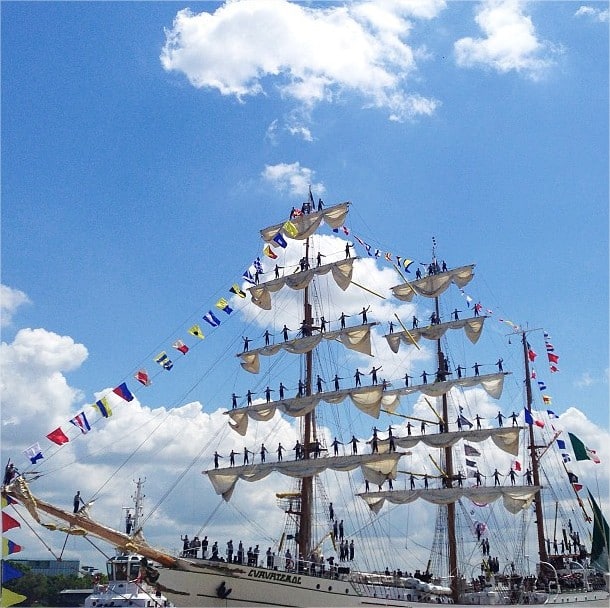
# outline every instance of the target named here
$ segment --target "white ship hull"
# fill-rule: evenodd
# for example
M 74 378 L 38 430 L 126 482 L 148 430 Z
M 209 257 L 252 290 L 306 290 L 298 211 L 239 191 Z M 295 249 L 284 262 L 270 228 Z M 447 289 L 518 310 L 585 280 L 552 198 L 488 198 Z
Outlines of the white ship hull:
M 416 607 L 424 603 L 453 603 L 445 593 L 436 594 L 412 588 L 391 586 L 373 582 L 367 584 L 354 582 L 341 575 L 337 578 L 321 577 L 243 565 L 212 562 L 204 560 L 180 560 L 180 569 L 160 569 L 160 582 L 164 588 L 164 594 L 179 608 L 203 607 L 274 606 L 309 608 L 324 607 L 384 606 Z M 600 591 L 554 596 L 538 592 L 522 598 L 516 603 L 525 604 L 560 603 L 565 606 L 575 606 L 585 602 L 592 606 L 608 606 L 608 593 Z M 454 606 L 491 605 L 503 605 L 514 604 L 507 589 L 506 593 L 472 594 L 467 603 Z

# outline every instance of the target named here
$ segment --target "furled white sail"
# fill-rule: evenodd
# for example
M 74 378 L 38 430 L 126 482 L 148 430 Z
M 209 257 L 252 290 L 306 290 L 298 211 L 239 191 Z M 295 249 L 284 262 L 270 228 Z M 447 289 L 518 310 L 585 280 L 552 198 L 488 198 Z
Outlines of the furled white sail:
M 453 283 L 462 288 L 471 281 L 474 275 L 474 265 L 467 265 L 436 274 L 429 275 L 391 288 L 395 297 L 403 301 L 411 301 L 414 295 L 420 295 L 424 297 L 433 298 L 437 297 L 441 294 Z
M 270 420 L 274 415 L 276 410 L 293 417 L 300 417 L 310 412 L 322 401 L 333 404 L 342 403 L 348 396 L 358 409 L 375 418 L 379 417 L 382 408 L 393 413 L 399 405 L 401 395 L 419 392 L 432 397 L 442 396 L 455 386 L 469 387 L 479 385 L 492 397 L 497 399 L 501 396 L 505 371 L 500 373 L 469 377 L 460 379 L 388 390 L 384 390 L 382 385 L 376 385 L 319 393 L 309 396 L 305 396 L 259 404 L 233 409 L 226 412 L 231 419 L 229 423 L 231 428 L 243 436 L 247 432 L 248 424 L 248 417 L 258 421 Z
M 290 223 L 295 227 L 296 233 L 292 234 L 287 231 L 284 224 L 278 224 L 265 228 L 260 231 L 262 237 L 265 242 L 271 243 L 276 235 L 280 232 L 285 236 L 292 239 L 303 240 L 312 235 L 323 221 L 333 229 L 341 227 L 344 223 L 348 212 L 349 202 L 345 202 L 314 213 L 306 214 L 296 217 L 290 219 Z
M 435 489 L 396 490 L 358 494 L 375 513 L 379 512 L 386 500 L 393 504 L 407 504 L 418 499 L 422 499 L 434 504 L 439 505 L 454 503 L 462 499 L 467 498 L 479 504 L 493 502 L 499 498 L 503 499 L 504 507 L 510 512 L 515 514 L 531 505 L 536 493 L 541 488 L 537 486 L 512 486 L 506 487 L 502 486 L 490 487 L 478 486 L 480 487 L 462 487 Z
M 320 332 L 313 335 L 283 342 L 244 352 L 238 355 L 242 360 L 241 364 L 242 368 L 251 373 L 258 373 L 260 369 L 259 355 L 272 356 L 276 354 L 282 349 L 292 354 L 303 354 L 309 352 L 319 345 L 322 339 L 340 341 L 346 348 L 371 356 L 370 328 L 378 323 L 373 322 L 364 325 L 326 332 Z
M 464 329 L 465 334 L 472 343 L 476 343 L 482 332 L 485 316 L 479 316 L 466 319 L 452 321 L 435 325 L 431 325 L 420 328 L 409 329 L 404 331 L 387 334 L 385 337 L 390 347 L 394 353 L 398 353 L 401 342 L 410 345 L 419 342 L 420 338 L 437 341 L 442 338 L 448 329 Z
M 504 377 L 509 372 L 499 372 L 497 373 L 466 377 L 449 380 L 393 389 L 386 389 L 385 396 L 388 397 L 388 402 L 391 403 L 391 396 L 397 396 L 420 392 L 431 397 L 439 397 L 448 392 L 453 388 L 457 386 L 464 387 L 470 387 L 480 385 L 493 399 L 499 399 L 503 391 Z
M 293 417 L 301 417 L 313 410 L 320 401 L 336 404 L 344 401 L 346 397 L 350 398 L 357 408 L 375 418 L 379 417 L 384 396 L 384 392 L 381 384 L 372 386 L 355 388 L 338 391 L 328 392 L 259 404 L 230 410 L 225 413 L 230 417 L 229 426 L 242 436 L 246 434 L 248 426 L 248 417 L 258 421 L 271 419 L 277 410 Z
M 363 475 L 370 482 L 380 485 L 388 478 L 396 479 L 398 461 L 404 454 L 400 452 L 395 452 L 391 454 L 368 454 L 344 456 L 315 458 L 254 464 L 204 471 L 208 476 L 217 494 L 222 495 L 225 500 L 229 500 L 236 483 L 240 480 L 252 482 L 257 481 L 266 477 L 273 472 L 278 472 L 287 476 L 298 478 L 309 477 L 319 474 L 328 469 L 339 471 L 350 471 L 360 467 Z
M 330 272 L 335 282 L 341 290 L 345 291 L 350 284 L 353 270 L 353 262 L 355 258 L 348 258 L 346 259 L 312 268 L 288 275 L 250 287 L 251 301 L 264 310 L 271 310 L 271 293 L 277 292 L 285 286 L 295 290 L 300 290 L 305 289 L 316 275 L 322 275 Z

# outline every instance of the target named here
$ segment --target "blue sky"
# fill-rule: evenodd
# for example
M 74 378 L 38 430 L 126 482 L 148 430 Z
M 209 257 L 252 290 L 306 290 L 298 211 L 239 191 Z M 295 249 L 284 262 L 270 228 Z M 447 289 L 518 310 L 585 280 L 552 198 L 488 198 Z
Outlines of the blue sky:
M 414 3 L 228 3 L 2 3 L 2 347 L 9 362 L 3 375 L 3 462 L 45 436 L 42 430 L 76 413 L 107 389 L 127 379 L 142 365 L 156 374 L 153 358 L 213 306 L 261 251 L 258 229 L 281 221 L 290 207 L 305 200 L 308 186 L 328 204 L 351 200 L 349 227 L 373 246 L 421 261 L 429 260 L 433 236 L 440 256 L 451 265 L 478 264 L 471 292 L 494 312 L 492 334 L 505 343 L 506 328 L 495 317 L 548 331 L 560 356 L 560 373 L 547 377 L 557 410 L 577 409 L 589 443 L 608 440 L 608 3 L 571 2 L 424 2 Z M 252 335 L 264 330 L 244 309 L 207 337 L 192 355 L 138 396 L 144 408 L 178 408 L 196 401 L 207 415 L 228 404 L 227 396 L 249 386 L 234 379 L 235 368 L 212 365 L 228 347 L 237 352 L 244 319 Z

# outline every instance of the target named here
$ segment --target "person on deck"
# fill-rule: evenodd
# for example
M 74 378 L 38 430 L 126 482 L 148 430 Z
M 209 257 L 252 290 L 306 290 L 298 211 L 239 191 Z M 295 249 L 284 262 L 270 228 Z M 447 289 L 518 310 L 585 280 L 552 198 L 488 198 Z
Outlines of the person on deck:
M 183 543 L 183 550 L 182 555 L 186 557 L 189 553 L 190 547 L 190 542 L 187 534 L 183 538 L 181 535 L 181 540 Z

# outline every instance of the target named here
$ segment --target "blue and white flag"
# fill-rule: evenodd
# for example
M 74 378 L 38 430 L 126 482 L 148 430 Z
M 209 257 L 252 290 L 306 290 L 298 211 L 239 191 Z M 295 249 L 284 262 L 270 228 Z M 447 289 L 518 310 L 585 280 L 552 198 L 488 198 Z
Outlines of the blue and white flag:
M 215 327 L 219 326 L 221 322 L 220 321 L 214 314 L 211 310 L 207 313 L 207 314 L 203 316 L 203 319 L 213 327 Z
M 249 267 L 243 274 L 242 277 L 245 281 L 253 285 L 255 285 L 256 284 L 254 276 Z
M 272 241 L 278 245 L 283 248 L 287 248 L 287 242 L 284 238 L 282 234 L 279 232 L 273 237 Z
M 29 459 L 32 464 L 36 464 L 37 461 L 44 458 L 39 443 L 37 442 L 28 448 L 23 452 L 25 456 Z

